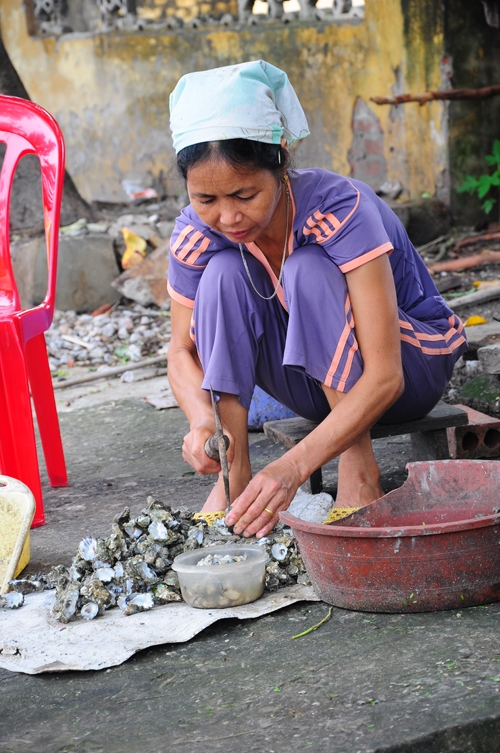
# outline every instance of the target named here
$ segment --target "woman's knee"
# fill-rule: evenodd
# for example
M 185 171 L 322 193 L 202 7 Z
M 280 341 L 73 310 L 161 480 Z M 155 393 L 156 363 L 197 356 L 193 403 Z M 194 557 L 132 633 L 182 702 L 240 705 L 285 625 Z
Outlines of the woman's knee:
M 323 249 L 315 243 L 297 248 L 287 259 L 283 272 L 283 278 L 285 293 L 290 296 L 303 292 L 310 298 L 312 290 L 315 295 L 323 290 L 330 292 L 337 292 L 347 287 L 345 277 L 340 270 Z
M 241 255 L 238 251 L 229 249 L 220 251 L 213 255 L 209 261 L 201 279 L 203 280 L 207 279 L 212 282 L 216 279 L 220 278 L 224 280 L 238 278 L 248 284 L 248 276 Z M 253 277 L 269 277 L 262 264 L 250 254 L 246 252 L 245 257 L 246 263 L 251 271 Z
M 212 290 L 215 284 L 231 281 L 238 277 L 241 273 L 241 260 L 238 254 L 232 250 L 222 250 L 213 255 L 209 261 L 204 271 L 200 281 L 200 286 L 208 287 Z

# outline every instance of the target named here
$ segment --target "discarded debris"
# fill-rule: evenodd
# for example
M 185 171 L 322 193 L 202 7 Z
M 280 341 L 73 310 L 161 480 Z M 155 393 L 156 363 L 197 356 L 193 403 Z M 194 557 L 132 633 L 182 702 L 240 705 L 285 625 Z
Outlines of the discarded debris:
M 423 245 L 416 248 L 417 252 L 423 257 L 426 264 L 433 264 L 438 262 L 445 257 L 450 248 L 455 245 L 455 238 L 452 236 L 441 236 Z
M 435 263 L 431 263 L 428 267 L 429 271 L 432 273 L 443 271 L 460 271 L 478 266 L 484 264 L 500 262 L 500 251 L 489 250 L 485 250 L 478 254 L 457 259 L 452 259 Z
M 457 309 L 500 298 L 500 284 L 492 287 L 486 287 L 486 289 L 481 289 L 476 292 L 467 293 L 449 302 L 449 304 L 453 310 L 457 310 Z M 481 322 L 475 322 L 478 323 L 485 323 L 486 319 Z
M 67 226 L 60 227 L 60 234 L 72 237 L 82 235 L 87 232 L 87 222 L 85 218 L 82 218 Z
M 320 622 L 308 629 L 298 634 L 293 636 L 293 640 L 304 636 L 314 631 L 330 620 L 333 612 L 333 605 L 329 610 L 326 616 Z
M 499 287 L 500 288 L 500 279 L 495 279 L 493 280 L 482 280 L 484 281 L 477 280 L 472 283 L 473 287 L 478 290 L 482 290 Z
M 125 250 L 121 259 L 121 266 L 125 269 L 130 268 L 140 263 L 146 255 L 147 242 L 144 238 L 123 226 L 122 231 L 123 237 L 125 244 Z
M 475 315 L 468 317 L 468 319 L 464 322 L 464 326 L 467 327 L 471 326 L 475 326 L 487 323 L 487 320 L 483 317 L 479 315 Z M 500 292 L 499 290 L 499 294 L 500 296 Z
M 500 232 L 483 232 L 475 235 L 464 238 L 457 242 L 454 248 L 455 251 L 457 251 L 468 246 L 473 245 L 484 242 L 493 240 L 500 241 Z

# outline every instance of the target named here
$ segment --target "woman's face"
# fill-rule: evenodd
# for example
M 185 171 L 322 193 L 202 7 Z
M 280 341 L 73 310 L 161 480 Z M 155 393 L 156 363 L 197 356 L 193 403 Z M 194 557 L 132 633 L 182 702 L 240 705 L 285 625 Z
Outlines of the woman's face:
M 189 169 L 187 176 L 187 190 L 192 205 L 200 219 L 212 229 L 221 233 L 234 243 L 247 243 L 256 241 L 270 230 L 279 218 L 280 199 L 282 195 L 282 185 L 271 172 L 263 169 L 236 169 L 222 160 L 212 158 Z

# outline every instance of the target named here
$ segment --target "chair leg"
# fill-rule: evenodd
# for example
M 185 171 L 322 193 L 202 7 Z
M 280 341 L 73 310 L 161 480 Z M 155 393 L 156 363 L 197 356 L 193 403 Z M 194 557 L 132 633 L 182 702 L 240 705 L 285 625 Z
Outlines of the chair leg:
M 25 347 L 28 378 L 36 413 L 49 481 L 52 487 L 68 486 L 67 473 L 53 388 L 48 360 L 44 335 L 40 334 L 26 342 Z
M 3 320 L 0 325 L 0 467 L 3 474 L 18 479 L 29 487 L 35 497 L 36 507 L 32 527 L 40 526 L 45 523 L 44 511 L 30 396 L 24 354 L 19 342 L 14 322 Z

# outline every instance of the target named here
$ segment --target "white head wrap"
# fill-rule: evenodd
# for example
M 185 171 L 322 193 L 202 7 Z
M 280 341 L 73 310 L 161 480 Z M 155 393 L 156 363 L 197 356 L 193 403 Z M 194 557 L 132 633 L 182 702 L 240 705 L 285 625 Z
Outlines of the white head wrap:
M 274 144 L 280 144 L 283 138 L 290 144 L 309 135 L 307 120 L 296 94 L 288 79 L 287 74 L 269 63 L 261 60 L 186 74 L 180 79 L 170 97 L 170 124 L 176 153 L 188 146 L 198 143 L 240 138 Z

